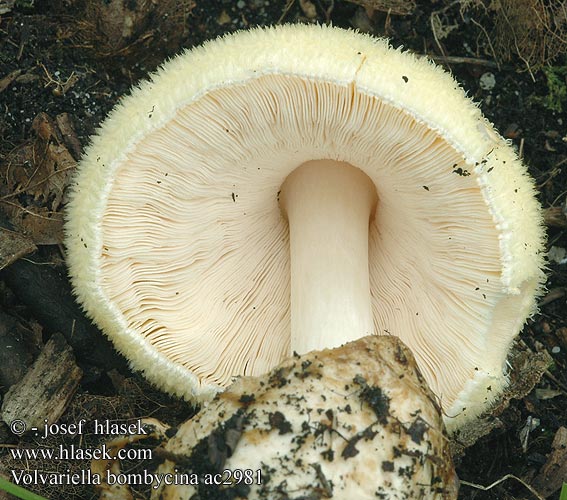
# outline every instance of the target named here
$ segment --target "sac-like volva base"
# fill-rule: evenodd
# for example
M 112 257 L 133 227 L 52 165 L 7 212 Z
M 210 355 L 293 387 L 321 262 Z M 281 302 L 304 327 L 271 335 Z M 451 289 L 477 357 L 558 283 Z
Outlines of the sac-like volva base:
M 220 394 L 195 417 L 179 426 L 174 435 L 165 446 L 168 458 L 158 471 L 183 484 L 164 485 L 153 491 L 152 499 L 169 500 L 196 498 L 229 498 L 255 500 L 324 498 L 360 500 L 454 500 L 457 496 L 458 486 L 440 413 L 434 396 L 418 372 L 412 354 L 395 337 L 366 337 L 332 350 L 317 351 L 287 359 L 268 373 L 258 377 L 243 377 Z M 256 475 L 238 485 L 189 485 L 188 472 L 215 473 L 224 469 L 235 471 L 253 471 Z

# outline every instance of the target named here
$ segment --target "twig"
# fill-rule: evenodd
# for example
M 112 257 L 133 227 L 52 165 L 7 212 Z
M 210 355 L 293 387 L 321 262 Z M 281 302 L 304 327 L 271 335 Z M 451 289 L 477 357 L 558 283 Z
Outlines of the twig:
M 495 51 L 493 46 L 489 35 L 484 27 L 473 18 L 471 18 L 471 20 L 484 34 L 487 40 L 490 50 L 495 61 L 499 61 L 496 55 L 496 51 Z M 500 71 L 500 66 L 497 62 L 497 67 Z
M 443 63 L 454 64 L 468 64 L 488 67 L 496 69 L 500 69 L 499 65 L 497 62 L 484 59 L 471 57 L 451 56 L 431 56 L 427 56 L 437 62 Z
M 525 487 L 539 500 L 546 500 L 539 493 L 524 481 L 516 476 L 511 474 L 507 474 L 493 483 L 488 486 L 484 486 L 462 480 L 460 480 L 460 484 L 475 488 L 484 491 L 488 491 L 496 486 L 509 479 L 513 479 L 519 482 Z
M 548 184 L 551 180 L 562 172 L 560 168 L 557 167 L 559 166 L 554 166 L 550 172 L 546 173 L 547 177 L 547 179 L 543 182 L 537 185 L 538 190 L 540 190 Z
M 440 42 L 437 34 L 437 30 L 435 26 L 434 17 L 435 15 L 439 15 L 435 12 L 431 14 L 430 19 L 431 30 L 434 37 L 434 39 L 443 57 L 447 57 L 447 56 Z
M 565 190 L 556 197 L 551 204 L 551 207 L 549 208 L 553 208 L 555 204 L 556 203 L 558 202 L 560 198 L 567 194 L 567 190 Z
M 21 188 L 13 192 L 6 195 L 0 197 L 0 202 L 4 202 L 9 199 L 17 196 L 21 194 L 37 188 L 46 182 L 51 178 L 68 170 L 75 169 L 76 165 L 65 167 L 51 173 L 36 183 L 30 186 L 31 181 L 39 169 L 39 165 L 36 169 L 33 174 L 29 176 L 27 184 Z
M 282 14 L 276 23 L 276 24 L 280 24 L 287 15 L 290 10 L 295 2 L 295 0 L 287 0 L 286 4 L 282 13 Z
M 48 216 L 42 215 L 34 212 L 16 203 L 5 200 L 2 200 L 0 203 L 3 203 L 12 206 L 21 211 L 33 217 L 36 217 L 45 220 L 51 220 L 54 218 Z M 49 210 L 47 213 L 51 215 L 58 213 L 57 211 Z
M 524 58 L 522 52 L 519 48 L 516 33 L 511 22 L 506 14 L 505 9 L 500 9 L 500 15 L 502 15 L 508 25 L 509 29 L 512 34 L 515 49 L 518 56 L 524 63 L 529 74 L 533 82 L 535 83 L 535 78 L 533 74 L 528 60 Z
M 547 370 L 543 374 L 550 380 L 558 387 L 567 395 L 567 387 L 563 384 L 553 375 Z
M 565 296 L 566 291 L 564 287 L 560 287 L 550 290 L 540 301 L 537 307 L 542 307 L 548 304 Z

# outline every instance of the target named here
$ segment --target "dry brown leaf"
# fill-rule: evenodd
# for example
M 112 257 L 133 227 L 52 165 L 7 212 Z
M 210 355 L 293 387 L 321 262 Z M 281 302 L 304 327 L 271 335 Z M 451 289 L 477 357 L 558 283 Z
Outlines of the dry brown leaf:
M 397 15 L 406 15 L 410 14 L 415 10 L 416 6 L 415 0 L 347 0 L 353 3 L 355 3 L 362 6 L 368 10 L 375 10 Z
M 61 212 L 64 199 L 65 190 L 76 164 L 76 160 L 67 147 L 71 148 L 77 157 L 80 153 L 80 145 L 74 132 L 70 118 L 67 114 L 59 115 L 54 122 L 46 113 L 40 113 L 35 117 L 32 127 L 35 137 L 12 152 L 7 159 L 7 171 L 1 187 L 0 205 L 9 222 L 37 245 L 47 245 L 61 243 L 63 234 L 63 218 Z
M 532 484 L 543 496 L 547 497 L 553 494 L 559 490 L 564 482 L 567 482 L 567 427 L 560 427 L 556 433 L 552 445 L 552 450 L 548 457 L 546 464 L 542 468 L 539 474 L 534 480 Z
M 161 44 L 166 43 L 173 47 L 178 47 L 187 34 L 188 27 L 187 19 L 197 3 L 193 0 L 141 0 L 134 2 L 126 0 L 111 0 L 103 2 L 87 2 L 83 17 L 70 29 L 75 33 L 72 37 L 84 44 L 91 46 L 95 49 L 97 56 L 126 56 L 135 53 L 137 49 L 147 48 L 153 40 L 159 39 Z
M 35 251 L 36 247 L 31 239 L 23 235 L 17 231 L 15 231 L 0 227 L 0 271 L 20 258 Z
M 546 352 L 534 353 L 528 350 L 522 350 L 518 347 L 513 347 L 508 360 L 511 365 L 510 374 L 510 384 L 491 408 L 479 417 L 463 427 L 452 438 L 451 447 L 453 456 L 458 457 L 464 454 L 465 449 L 473 445 L 481 438 L 487 435 L 494 430 L 504 428 L 505 424 L 503 420 L 499 418 L 509 406 L 512 399 L 520 399 L 526 396 L 534 387 L 552 362 L 551 356 Z
M 317 16 L 317 11 L 315 5 L 309 0 L 299 0 L 300 7 L 304 14 L 308 19 L 315 19 Z
M 64 222 L 62 213 L 48 211 L 40 207 L 35 213 L 26 212 L 19 210 L 16 216 L 20 220 L 17 220 L 18 226 L 22 229 L 24 234 L 30 238 L 36 245 L 55 245 L 61 243 L 63 239 L 63 226 Z

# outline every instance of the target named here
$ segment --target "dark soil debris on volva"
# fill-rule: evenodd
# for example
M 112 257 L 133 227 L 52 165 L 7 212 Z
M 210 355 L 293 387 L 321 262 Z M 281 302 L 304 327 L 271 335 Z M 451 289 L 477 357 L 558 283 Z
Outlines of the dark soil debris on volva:
M 0 0 L 0 325 L 0 390 L 4 398 L 10 387 L 22 380 L 51 337 L 69 345 L 74 373 L 82 373 L 79 385 L 64 397 L 58 422 L 67 423 L 96 419 L 129 422 L 149 415 L 175 428 L 197 410 L 152 388 L 137 374 L 130 373 L 126 363 L 75 305 L 66 276 L 62 238 L 62 213 L 66 199 L 65 192 L 76 162 L 99 124 L 129 88 L 182 49 L 235 30 L 284 22 L 325 22 L 391 38 L 392 44 L 427 56 L 450 71 L 497 129 L 519 151 L 536 182 L 548 230 L 548 279 L 538 314 L 528 322 L 516 344 L 511 378 L 534 390 L 509 394 L 509 400 L 482 421 L 487 433 L 470 447 L 466 435 L 455 438 L 461 500 L 537 498 L 525 485 L 537 490 L 542 498 L 557 498 L 562 482 L 567 482 L 567 430 L 567 19 L 564 2 L 556 0 L 449 1 L 316 0 L 169 0 L 158 2 L 115 0 L 111 2 L 88 0 Z M 101 444 L 101 435 L 54 436 L 45 441 L 32 433 L 16 437 L 3 422 L 0 426 L 0 473 L 8 478 L 11 468 L 71 471 L 90 468 L 88 462 L 19 462 L 10 457 L 10 447 L 51 447 L 77 445 L 94 447 Z M 243 409 L 224 423 L 182 467 L 219 470 L 236 445 L 254 394 L 243 394 L 239 402 Z M 360 398 L 371 407 L 379 421 L 389 419 L 388 401 L 379 386 L 369 386 L 360 374 L 344 389 L 360 391 Z M 94 487 L 79 485 L 60 487 L 38 485 L 30 489 L 51 499 L 98 499 Z M 294 377 L 306 378 L 319 368 L 304 362 L 292 370 L 275 372 L 268 384 L 282 389 Z M 267 416 L 269 424 L 284 436 L 292 428 L 284 413 L 275 410 Z M 405 432 L 418 444 L 428 426 L 418 417 Z M 371 438 L 371 428 L 352 438 L 342 453 L 348 458 L 357 454 L 357 441 Z M 322 497 L 334 490 L 322 474 L 318 474 Z M 158 452 L 146 467 L 157 467 L 165 457 Z M 148 488 L 133 487 L 133 494 L 147 498 Z M 508 476 L 486 492 L 470 484 L 489 485 Z M 471 174 L 457 164 L 452 171 L 461 177 Z M 136 470 L 137 464 L 124 461 L 122 471 Z M 384 460 L 382 470 L 389 471 L 393 463 Z M 336 460 L 331 450 L 321 460 Z M 237 193 L 228 193 L 236 203 Z

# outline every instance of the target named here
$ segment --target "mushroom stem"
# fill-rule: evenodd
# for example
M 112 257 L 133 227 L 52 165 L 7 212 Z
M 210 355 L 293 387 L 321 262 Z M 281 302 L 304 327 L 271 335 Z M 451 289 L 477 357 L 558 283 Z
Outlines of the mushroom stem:
M 279 201 L 290 228 L 291 278 L 291 351 L 302 353 L 324 348 L 333 348 L 372 333 L 373 329 L 368 262 L 369 222 L 377 203 L 377 196 L 375 186 L 365 173 L 347 163 L 330 160 L 307 161 L 291 173 L 282 186 Z

